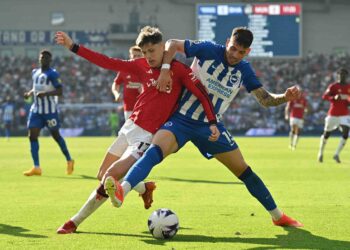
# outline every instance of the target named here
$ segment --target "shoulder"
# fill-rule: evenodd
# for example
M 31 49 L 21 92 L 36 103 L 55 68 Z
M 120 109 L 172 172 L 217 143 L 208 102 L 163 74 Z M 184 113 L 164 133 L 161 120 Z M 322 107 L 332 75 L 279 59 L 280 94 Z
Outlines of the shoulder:
M 174 73 L 187 71 L 191 71 L 191 68 L 185 64 L 176 60 L 173 60 L 171 63 L 171 68 Z
M 57 69 L 51 68 L 48 70 L 48 74 L 50 77 L 57 78 L 59 77 L 59 73 L 55 70 Z
M 216 54 L 225 50 L 225 48 L 223 45 L 217 44 L 211 41 L 205 40 L 185 40 L 185 51 L 199 51 L 205 54 Z

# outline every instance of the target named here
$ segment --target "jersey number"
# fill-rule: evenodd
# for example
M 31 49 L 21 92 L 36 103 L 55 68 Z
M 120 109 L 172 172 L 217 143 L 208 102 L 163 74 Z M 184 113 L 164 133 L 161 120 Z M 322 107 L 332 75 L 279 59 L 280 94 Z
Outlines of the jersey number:
M 50 119 L 52 120 L 47 120 L 48 127 L 51 127 L 49 128 L 54 127 L 57 125 L 57 120 L 55 119 Z
M 226 130 L 227 131 L 223 131 L 222 133 L 225 137 L 229 143 L 230 145 L 231 146 L 235 144 L 235 141 L 233 139 L 231 134 Z

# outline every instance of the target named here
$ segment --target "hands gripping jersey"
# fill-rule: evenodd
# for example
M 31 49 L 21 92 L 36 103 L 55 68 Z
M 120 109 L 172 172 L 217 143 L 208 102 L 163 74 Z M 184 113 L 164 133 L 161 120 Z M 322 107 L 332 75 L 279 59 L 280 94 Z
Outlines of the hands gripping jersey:
M 184 87 L 192 94 L 197 97 L 196 100 L 202 104 L 209 121 L 216 121 L 216 119 L 213 107 L 203 86 L 197 78 L 193 76 L 191 69 L 185 65 L 174 60 L 171 65 L 173 85 L 171 94 L 160 92 L 156 89 L 156 81 L 160 73 L 160 69 L 151 68 L 145 59 L 141 58 L 133 60 L 122 60 L 115 58 L 111 58 L 88 49 L 80 45 L 77 52 L 78 55 L 103 68 L 117 71 L 128 72 L 138 77 L 139 82 L 143 84 L 143 89 L 134 107 L 133 112 L 130 118 L 136 124 L 147 131 L 153 134 L 164 124 L 177 107 L 177 104 Z
M 32 105 L 30 110 L 32 113 L 45 114 L 52 114 L 57 112 L 57 100 L 58 100 L 57 96 L 51 96 L 37 97 L 36 94 L 43 91 L 45 92 L 54 90 L 61 87 L 59 75 L 54 68 L 50 68 L 43 72 L 41 68 L 37 68 L 32 71 L 33 87 L 33 97 L 34 101 Z
M 350 90 L 350 84 L 346 84 L 334 83 L 328 86 L 328 88 L 322 97 L 322 98 L 331 102 L 330 107 L 328 113 L 329 116 L 344 116 L 349 115 L 348 104 L 349 106 Z M 335 100 L 335 95 L 339 95 L 339 99 Z
M 305 108 L 306 110 L 307 105 L 307 101 L 304 95 L 303 94 L 300 98 L 294 101 L 290 101 L 289 103 L 290 111 L 290 117 L 293 118 L 303 119 Z
M 135 104 L 137 100 L 137 96 L 140 94 L 139 90 L 141 86 L 141 85 L 138 81 L 138 77 L 126 72 L 119 72 L 117 76 L 116 76 L 114 80 L 114 84 L 119 85 L 123 84 L 123 93 L 124 111 L 132 111 Z
M 250 65 L 249 62 L 243 60 L 239 63 L 237 65 L 231 66 L 227 64 L 224 57 L 225 53 L 225 47 L 208 41 L 195 41 L 185 40 L 185 52 L 187 57 L 195 57 L 191 67 L 197 78 L 198 77 L 206 88 L 210 98 L 214 106 L 215 112 L 218 116 L 219 119 L 229 106 L 231 102 L 237 94 L 241 86 L 244 86 L 247 90 L 249 92 L 262 86 Z M 199 105 L 199 101 L 192 93 L 185 91 L 182 97 L 180 104 L 179 112 L 187 117 L 192 119 L 206 122 L 207 120 L 204 115 L 203 108 Z

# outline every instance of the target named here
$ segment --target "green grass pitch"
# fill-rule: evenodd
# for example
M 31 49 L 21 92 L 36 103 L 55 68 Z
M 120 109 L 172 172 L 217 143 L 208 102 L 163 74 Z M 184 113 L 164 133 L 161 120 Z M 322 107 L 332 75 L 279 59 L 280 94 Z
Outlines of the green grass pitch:
M 319 138 L 301 138 L 296 152 L 288 150 L 288 137 L 260 138 L 236 137 L 237 141 L 247 162 L 263 180 L 271 192 L 278 206 L 289 215 L 303 222 L 305 227 L 301 229 L 284 228 L 273 226 L 269 215 L 255 199 L 250 196 L 244 185 L 224 167 L 214 160 L 207 160 L 190 144 L 164 161 L 151 172 L 149 179 L 155 180 L 157 184 L 153 206 L 150 210 L 145 210 L 141 199 L 134 193 L 130 193 L 121 209 L 113 208 L 108 201 L 80 226 L 77 233 L 69 235 L 56 235 L 56 229 L 77 212 L 98 183 L 95 177 L 97 170 L 106 150 L 112 141 L 112 137 L 67 138 L 67 143 L 72 155 L 76 161 L 76 169 L 73 176 L 65 176 L 65 160 L 53 139 L 40 137 L 40 157 L 43 173 L 41 177 L 26 177 L 21 174 L 32 166 L 29 150 L 28 138 L 11 138 L 8 142 L 3 139 L 0 143 L 0 249 L 167 249 L 171 250 L 198 249 L 350 249 L 350 145 L 346 146 L 341 155 L 342 164 L 337 164 L 331 158 L 340 139 L 336 137 L 331 137 L 325 150 L 324 163 L 320 164 L 316 160 L 319 142 Z M 170 208 L 178 215 L 180 222 L 180 230 L 173 240 L 164 241 L 152 238 L 147 228 L 147 217 L 157 208 Z

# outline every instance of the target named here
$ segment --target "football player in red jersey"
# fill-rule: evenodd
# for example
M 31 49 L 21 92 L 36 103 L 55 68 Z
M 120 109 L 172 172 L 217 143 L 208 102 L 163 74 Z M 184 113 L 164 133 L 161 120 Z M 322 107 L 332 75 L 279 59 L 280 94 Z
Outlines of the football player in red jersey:
M 285 109 L 285 119 L 289 121 L 291 130 L 290 131 L 290 148 L 295 151 L 299 136 L 299 135 L 303 127 L 304 121 L 304 113 L 307 112 L 307 108 L 308 104 L 305 93 L 303 93 L 297 100 L 291 101 L 288 102 Z
M 342 133 L 342 137 L 337 148 L 333 158 L 337 163 L 341 163 L 339 156 L 341 151 L 345 145 L 348 137 L 350 125 L 350 118 L 348 106 L 350 102 L 349 103 L 350 91 L 350 84 L 347 83 L 348 71 L 344 68 L 342 68 L 337 71 L 336 76 L 336 82 L 329 85 L 322 98 L 330 102 L 330 106 L 329 110 L 325 119 L 325 123 L 324 132 L 321 137 L 319 153 L 318 154 L 318 161 L 323 163 L 323 154 L 325 146 L 330 135 L 333 130 L 339 128 Z
M 123 98 L 124 116 L 125 122 L 129 118 L 131 114 L 137 99 L 137 96 L 140 94 L 142 85 L 138 81 L 138 77 L 127 72 L 118 72 L 118 73 L 113 82 L 111 89 L 116 101 L 118 101 L 120 94 L 120 89 L 123 84 Z M 136 45 L 129 48 L 129 59 L 135 59 L 143 57 L 141 49 Z
M 140 58 L 131 60 L 123 60 L 109 57 L 88 49 L 81 45 L 75 44 L 69 36 L 63 32 L 56 32 L 56 42 L 80 56 L 101 67 L 115 71 L 127 72 L 138 77 L 139 82 L 142 83 L 142 92 L 138 98 L 131 115 L 119 132 L 119 136 L 109 149 L 109 152 L 114 153 L 118 158 L 103 175 L 102 180 L 97 190 L 94 190 L 79 212 L 57 230 L 57 233 L 64 234 L 75 232 L 79 224 L 90 215 L 107 200 L 108 196 L 105 191 L 104 182 L 106 178 L 111 176 L 117 179 L 121 179 L 129 169 L 150 145 L 153 135 L 167 120 L 176 109 L 183 90 L 185 88 L 192 92 L 199 100 L 204 109 L 209 123 L 208 128 L 211 134 L 207 140 L 216 141 L 219 137 L 220 133 L 216 125 L 217 123 L 213 106 L 207 93 L 204 87 L 201 83 L 193 74 L 190 68 L 183 64 L 174 60 L 171 64 L 172 76 L 172 89 L 171 93 L 159 92 L 156 87 L 156 80 L 160 73 L 165 45 L 162 39 L 162 34 L 158 28 L 146 26 L 141 31 L 135 43 L 142 49 L 144 58 Z M 139 192 L 147 195 L 143 196 L 146 210 L 150 207 L 152 202 L 152 193 L 155 188 L 154 182 L 150 189 L 141 182 L 135 186 Z

